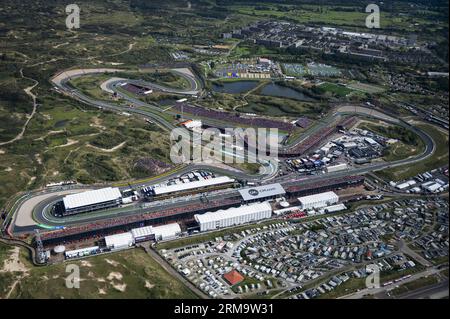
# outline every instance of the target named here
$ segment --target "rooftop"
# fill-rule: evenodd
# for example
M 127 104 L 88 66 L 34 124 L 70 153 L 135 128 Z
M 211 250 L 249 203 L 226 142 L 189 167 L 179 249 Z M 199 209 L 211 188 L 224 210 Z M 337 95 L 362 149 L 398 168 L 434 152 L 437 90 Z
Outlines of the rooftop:
M 70 195 L 68 195 L 63 199 L 64 205 L 66 209 L 70 209 L 106 202 L 113 201 L 121 198 L 122 194 L 118 188 L 114 188 L 108 187 L 110 188 L 106 188 L 89 191 Z
M 257 199 L 286 194 L 285 190 L 284 189 L 281 184 L 278 183 L 256 187 L 248 188 L 240 190 L 239 191 L 242 197 L 245 201 Z
M 237 270 L 233 270 L 227 273 L 223 276 L 225 280 L 233 286 L 243 281 L 244 279 L 244 278 Z

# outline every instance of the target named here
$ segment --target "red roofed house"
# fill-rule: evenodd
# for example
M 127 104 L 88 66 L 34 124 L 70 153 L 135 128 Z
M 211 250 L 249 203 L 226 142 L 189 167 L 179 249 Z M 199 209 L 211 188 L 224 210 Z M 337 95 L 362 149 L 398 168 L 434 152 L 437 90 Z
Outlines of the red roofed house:
M 243 281 L 244 279 L 244 277 L 238 272 L 239 271 L 233 270 L 223 275 L 224 278 L 229 284 L 233 286 Z

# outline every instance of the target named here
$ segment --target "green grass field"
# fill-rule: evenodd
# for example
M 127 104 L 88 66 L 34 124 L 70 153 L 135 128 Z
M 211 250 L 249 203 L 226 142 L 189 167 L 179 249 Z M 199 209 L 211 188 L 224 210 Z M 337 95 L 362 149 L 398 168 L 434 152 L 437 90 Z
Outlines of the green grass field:
M 362 93 L 374 94 L 382 92 L 386 90 L 382 87 L 370 84 L 363 83 L 357 82 L 353 82 L 355 83 L 350 83 L 347 87 L 354 90 L 364 92 Z
M 52 95 L 42 97 L 43 104 L 28 128 L 27 133 L 22 140 L 7 146 L 0 147 L 0 179 L 5 187 L 0 187 L 0 206 L 13 194 L 50 183 L 65 180 L 76 180 L 80 182 L 89 183 L 103 181 L 119 181 L 147 177 L 163 172 L 161 171 L 148 172 L 144 175 L 134 169 L 134 165 L 139 159 L 150 158 L 169 164 L 169 144 L 168 136 L 158 127 L 132 117 L 121 116 L 108 112 L 82 108 L 71 100 Z
M 439 282 L 438 278 L 435 276 L 430 276 L 426 277 L 423 277 L 405 284 L 400 285 L 398 288 L 394 288 L 391 292 L 392 295 L 397 296 L 404 294 L 408 292 L 416 290 L 423 287 L 429 286 L 435 284 Z
M 364 12 L 364 7 L 356 5 L 352 6 L 347 4 L 338 6 L 327 5 L 303 4 L 299 7 L 288 5 L 277 5 L 269 3 L 254 4 L 244 5 L 239 5 L 233 6 L 235 10 L 242 14 L 252 18 L 269 19 L 288 19 L 297 23 L 312 24 L 321 24 L 337 26 L 348 26 L 362 30 L 365 28 L 365 21 L 368 14 Z M 400 32 L 403 31 L 416 32 L 426 28 L 434 30 L 445 25 L 442 15 L 438 23 L 434 23 L 432 18 L 427 19 L 423 12 L 413 12 L 400 16 L 387 11 L 382 8 L 380 14 L 380 20 L 381 28 L 389 28 Z M 396 11 L 407 12 L 409 7 L 399 2 L 396 6 Z M 431 17 L 437 17 L 441 14 L 434 12 L 426 12 Z
M 325 82 L 325 83 L 320 84 L 317 88 L 323 93 L 328 93 L 328 92 L 339 97 L 345 97 L 354 91 L 343 85 L 334 84 L 334 83 Z
M 419 127 L 431 136 L 436 143 L 436 150 L 430 157 L 413 165 L 407 165 L 398 167 L 376 172 L 377 175 L 388 180 L 396 181 L 403 180 L 421 173 L 448 165 L 449 161 L 448 149 L 449 145 L 449 136 L 430 124 L 420 124 Z
M 164 298 L 193 299 L 197 297 L 186 287 L 175 279 L 141 249 L 133 249 L 116 253 L 88 258 L 81 261 L 69 262 L 80 267 L 80 289 L 70 289 L 66 287 L 66 263 L 31 269 L 29 275 L 22 279 L 13 292 L 10 298 L 26 298 L 41 299 L 54 298 L 59 299 L 88 298 L 135 298 L 139 299 Z
M 425 145 L 421 139 L 417 135 L 398 126 L 391 126 L 387 127 L 380 125 L 380 122 L 373 122 L 369 123 L 364 123 L 358 126 L 362 129 L 367 130 L 388 138 L 394 138 L 399 141 L 389 146 L 385 149 L 383 156 L 385 160 L 390 162 L 400 160 L 423 153 L 425 149 Z
M 100 85 L 107 80 L 112 77 L 111 75 L 99 74 L 94 75 L 89 75 L 75 78 L 70 81 L 69 84 L 78 89 L 82 92 L 91 97 L 96 99 L 103 100 L 112 101 L 112 95 L 106 92 L 101 89 Z
M 3 265 L 5 259 L 7 259 L 9 255 L 9 253 L 8 253 L 11 249 L 12 248 L 1 243 L 0 244 L 0 265 Z
M 4 263 L 9 257 L 12 247 L 0 243 L 0 299 L 4 298 L 9 291 L 11 286 L 14 281 L 16 277 L 16 274 L 8 272 L 3 272 L 2 270 L 4 266 Z

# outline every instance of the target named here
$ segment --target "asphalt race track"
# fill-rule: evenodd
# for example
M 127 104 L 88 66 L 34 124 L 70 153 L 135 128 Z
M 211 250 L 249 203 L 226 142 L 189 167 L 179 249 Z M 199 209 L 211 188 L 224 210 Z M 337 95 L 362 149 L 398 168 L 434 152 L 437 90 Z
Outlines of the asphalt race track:
M 419 162 L 432 155 L 436 147 L 435 143 L 431 137 L 421 130 L 400 119 L 395 118 L 380 111 L 358 106 L 344 105 L 336 108 L 335 112 L 328 117 L 327 121 L 318 122 L 317 126 L 323 126 L 327 123 L 345 115 L 350 115 L 380 119 L 386 122 L 402 126 L 418 134 L 425 144 L 425 151 L 417 156 L 389 163 L 379 162 L 335 173 L 308 176 L 301 178 L 290 176 L 277 177 L 278 168 L 276 161 L 266 161 L 263 166 L 263 171 L 258 175 L 250 175 L 227 166 L 211 164 L 189 164 L 166 176 L 154 179 L 150 182 L 130 184 L 134 187 L 155 184 L 179 175 L 195 170 L 202 169 L 243 180 L 266 183 L 273 182 L 279 182 L 285 186 L 295 185 L 299 183 L 317 183 L 325 179 L 355 175 L 360 175 L 388 168 Z M 96 188 L 87 186 L 73 186 L 41 191 L 31 192 L 18 203 L 14 217 L 14 233 L 30 232 L 38 225 L 43 228 L 50 227 L 72 226 L 112 218 L 159 211 L 186 205 L 186 201 L 174 202 L 164 202 L 155 207 L 145 208 L 131 206 L 116 210 L 111 210 L 94 214 L 74 216 L 62 219 L 58 219 L 45 213 L 47 207 L 67 194 Z M 126 81 L 131 83 L 132 81 L 117 78 L 104 82 L 105 89 L 116 93 L 136 107 L 131 108 L 93 99 L 70 87 L 66 84 L 70 79 L 88 74 L 103 73 L 107 72 L 112 74 L 120 69 L 91 69 L 83 70 L 79 69 L 60 73 L 52 79 L 52 83 L 63 93 L 91 106 L 114 111 L 131 113 L 153 121 L 168 131 L 176 127 L 164 118 L 159 107 L 141 101 L 117 90 L 117 85 Z M 183 70 L 176 70 L 177 74 L 186 78 L 192 86 L 190 90 L 177 90 L 146 82 L 145 85 L 156 89 L 179 94 L 197 94 L 201 90 L 194 75 Z M 237 191 L 229 190 L 210 195 L 208 199 L 225 199 L 236 196 Z M 190 204 L 200 203 L 200 199 L 191 199 Z M 143 84 L 145 83 L 133 81 L 137 83 Z M 294 143 L 299 142 L 302 137 Z

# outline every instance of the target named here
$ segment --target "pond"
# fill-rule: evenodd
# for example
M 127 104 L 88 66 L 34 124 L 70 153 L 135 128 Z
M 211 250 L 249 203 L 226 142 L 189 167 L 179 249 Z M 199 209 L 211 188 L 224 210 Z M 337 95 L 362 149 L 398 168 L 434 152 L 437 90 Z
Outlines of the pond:
M 236 81 L 234 82 L 223 82 L 219 84 L 215 83 L 212 84 L 212 88 L 214 92 L 223 93 L 234 94 L 238 94 L 242 93 L 247 92 L 255 88 L 259 83 L 258 81 Z
M 57 121 L 54 125 L 55 128 L 61 128 L 65 126 L 66 126 L 66 124 L 70 121 L 68 120 L 59 120 L 61 121 Z
M 296 100 L 310 102 L 315 101 L 314 99 L 298 91 L 291 88 L 282 86 L 274 83 L 272 83 L 265 86 L 261 89 L 260 94 L 263 95 L 277 97 L 294 99 Z

